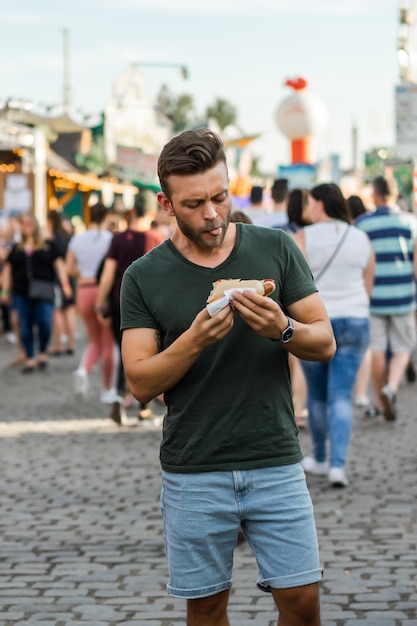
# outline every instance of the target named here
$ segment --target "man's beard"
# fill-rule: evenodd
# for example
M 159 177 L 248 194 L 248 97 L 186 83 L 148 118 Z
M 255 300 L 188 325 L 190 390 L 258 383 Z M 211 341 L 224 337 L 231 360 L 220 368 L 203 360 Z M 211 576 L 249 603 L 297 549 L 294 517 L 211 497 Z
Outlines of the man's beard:
M 231 208 L 224 221 L 213 220 L 212 222 L 207 223 L 205 228 L 196 230 L 191 227 L 185 222 L 175 213 L 175 215 L 178 227 L 184 236 L 186 236 L 188 239 L 202 248 L 212 248 L 219 247 L 224 241 L 230 221 Z M 222 233 L 216 237 L 213 237 L 211 241 L 202 237 L 203 233 L 213 230 L 221 227 Z

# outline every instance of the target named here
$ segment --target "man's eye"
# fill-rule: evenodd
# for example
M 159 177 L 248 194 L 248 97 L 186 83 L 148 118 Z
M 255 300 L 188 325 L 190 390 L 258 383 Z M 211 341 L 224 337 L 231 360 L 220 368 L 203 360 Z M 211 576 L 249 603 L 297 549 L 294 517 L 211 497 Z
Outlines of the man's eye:
M 215 202 L 221 203 L 221 202 L 225 201 L 228 195 L 228 194 L 226 191 L 222 193 L 215 197 Z

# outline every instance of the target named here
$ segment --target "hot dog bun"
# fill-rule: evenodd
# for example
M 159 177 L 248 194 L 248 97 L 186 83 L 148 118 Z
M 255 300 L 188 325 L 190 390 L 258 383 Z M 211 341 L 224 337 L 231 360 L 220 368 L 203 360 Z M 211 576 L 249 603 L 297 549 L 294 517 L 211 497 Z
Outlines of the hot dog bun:
M 255 280 L 229 279 L 220 279 L 213 283 L 213 288 L 210 293 L 206 303 L 214 302 L 219 299 L 224 295 L 225 291 L 236 289 L 242 290 L 243 289 L 255 289 L 257 294 L 268 296 L 275 290 L 276 284 L 273 279 Z

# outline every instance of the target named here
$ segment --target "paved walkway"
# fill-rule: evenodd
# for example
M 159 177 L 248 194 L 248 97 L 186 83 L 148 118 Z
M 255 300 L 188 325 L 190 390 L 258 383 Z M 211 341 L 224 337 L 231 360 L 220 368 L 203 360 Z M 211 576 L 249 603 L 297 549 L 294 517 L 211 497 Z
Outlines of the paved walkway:
M 107 408 L 98 402 L 99 385 L 98 374 L 93 377 L 90 398 L 78 403 L 73 398 L 71 373 L 76 367 L 83 342 L 79 341 L 76 355 L 52 359 L 47 373 L 20 374 L 19 369 L 6 367 L 16 351 L 0 336 L 0 626 L 171 626 L 185 624 L 184 602 L 170 597 L 164 592 L 167 578 L 159 509 L 160 472 L 158 458 L 159 428 L 139 425 L 131 409 L 127 426 L 118 427 L 107 416 Z M 396 423 L 382 423 L 356 416 L 348 470 L 351 485 L 343 490 L 333 490 L 322 477 L 309 480 L 316 516 L 325 576 L 322 586 L 322 626 L 417 626 L 417 419 L 417 383 L 403 386 L 399 403 L 399 417 Z M 230 626 L 276 626 L 276 619 L 271 597 L 256 590 L 257 569 L 246 543 L 236 549 L 234 584 L 230 602 Z M 309 453 L 309 433 L 300 434 L 304 452 Z

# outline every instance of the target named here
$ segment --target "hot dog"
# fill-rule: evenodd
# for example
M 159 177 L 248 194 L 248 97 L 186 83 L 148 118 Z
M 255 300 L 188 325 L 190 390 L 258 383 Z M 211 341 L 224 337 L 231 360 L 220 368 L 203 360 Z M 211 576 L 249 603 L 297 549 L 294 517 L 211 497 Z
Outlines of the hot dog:
M 268 296 L 275 290 L 276 284 L 273 279 L 253 280 L 231 279 L 220 279 L 213 283 L 213 288 L 208 296 L 207 303 L 211 303 L 223 297 L 226 291 L 230 291 L 237 290 L 241 291 L 245 289 L 255 290 L 257 294 Z

